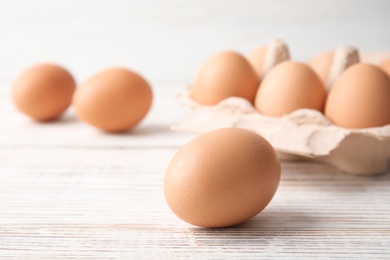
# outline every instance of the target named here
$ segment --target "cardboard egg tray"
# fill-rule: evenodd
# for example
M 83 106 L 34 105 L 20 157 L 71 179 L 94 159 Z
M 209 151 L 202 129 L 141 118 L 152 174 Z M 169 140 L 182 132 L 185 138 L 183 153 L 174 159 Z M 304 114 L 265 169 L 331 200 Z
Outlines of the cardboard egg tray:
M 281 159 L 290 160 L 302 159 L 323 162 L 330 164 L 349 174 L 362 175 L 370 175 L 386 173 L 390 167 L 390 125 L 380 127 L 360 129 L 347 129 L 334 125 L 320 112 L 310 109 L 301 109 L 280 118 L 271 117 L 260 114 L 248 100 L 237 97 L 231 97 L 211 106 L 205 106 L 195 102 L 191 97 L 189 87 L 177 96 L 177 101 L 182 105 L 193 109 L 192 115 L 177 125 L 172 127 L 173 130 L 200 133 L 224 127 L 238 127 L 253 131 L 261 135 L 271 143 L 279 154 Z M 362 60 L 366 62 L 376 62 L 384 57 L 389 57 L 390 52 L 363 55 Z

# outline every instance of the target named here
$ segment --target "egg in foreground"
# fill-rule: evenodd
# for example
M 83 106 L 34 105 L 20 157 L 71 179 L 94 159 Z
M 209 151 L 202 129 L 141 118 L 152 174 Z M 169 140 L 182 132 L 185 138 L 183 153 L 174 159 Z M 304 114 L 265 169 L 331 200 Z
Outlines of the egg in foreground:
M 171 161 L 166 173 L 164 181 L 164 191 L 166 200 L 170 208 L 179 218 L 193 225 L 204 227 L 225 227 L 239 224 L 252 218 L 264 209 L 274 196 L 280 180 L 281 169 L 279 160 L 272 146 L 262 137 L 248 130 L 233 128 L 223 128 L 206 133 L 194 139 L 181 148 Z
M 12 86 L 12 98 L 15 105 L 21 112 L 34 119 L 40 121 L 49 121 L 57 118 L 70 106 L 76 83 L 72 75 L 64 68 L 55 64 L 40 64 L 29 68 L 20 74 L 15 80 Z
M 83 121 L 95 127 L 107 132 L 124 132 L 136 126 L 147 114 L 152 104 L 153 95 L 150 86 L 146 80 L 136 73 L 125 68 L 116 67 L 104 70 L 93 76 L 81 85 L 74 94 L 73 102 L 77 116 Z

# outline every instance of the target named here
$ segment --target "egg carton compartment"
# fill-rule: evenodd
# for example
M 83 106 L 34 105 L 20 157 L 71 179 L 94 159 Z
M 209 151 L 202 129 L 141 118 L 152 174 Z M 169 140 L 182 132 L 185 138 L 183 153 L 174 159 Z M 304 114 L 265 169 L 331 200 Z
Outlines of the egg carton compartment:
M 238 97 L 229 97 L 214 105 L 205 106 L 192 99 L 189 87 L 177 95 L 178 104 L 192 108 L 193 112 L 187 119 L 171 128 L 175 131 L 182 131 L 198 133 L 202 133 L 219 128 L 228 127 L 238 127 L 253 131 L 263 136 L 274 146 L 281 159 L 288 160 L 309 160 L 327 163 L 334 166 L 347 173 L 357 175 L 369 175 L 382 174 L 388 172 L 390 167 L 390 125 L 379 127 L 360 129 L 348 129 L 332 124 L 321 112 L 311 109 L 300 109 L 279 118 L 266 116 L 260 113 L 248 100 Z M 326 82 L 325 87 L 329 90 L 336 77 L 342 73 L 348 67 L 360 61 L 367 63 L 377 64 L 385 58 L 390 57 L 390 51 L 381 51 L 359 54 L 356 48 L 348 46 L 342 46 L 336 50 L 330 73 Z M 265 72 L 280 62 L 289 58 L 287 45 L 279 40 L 274 40 L 268 46 L 269 51 L 268 56 L 268 64 Z M 283 52 L 287 55 L 279 55 Z
M 249 101 L 243 98 L 231 97 L 211 106 L 205 106 L 196 102 L 191 98 L 190 89 L 187 89 L 177 96 L 177 101 L 182 105 L 190 107 L 194 110 L 191 115 L 178 125 L 172 126 L 172 130 L 199 133 L 204 133 L 215 129 L 227 127 L 237 127 L 253 131 L 259 134 L 269 141 L 277 151 L 282 159 L 305 159 L 323 162 L 333 165 L 347 173 L 359 175 L 371 175 L 384 173 L 388 171 L 390 164 L 390 124 L 382 127 L 359 129 L 346 129 L 332 124 L 321 112 L 310 109 L 301 109 L 279 118 L 271 117 L 260 114 Z

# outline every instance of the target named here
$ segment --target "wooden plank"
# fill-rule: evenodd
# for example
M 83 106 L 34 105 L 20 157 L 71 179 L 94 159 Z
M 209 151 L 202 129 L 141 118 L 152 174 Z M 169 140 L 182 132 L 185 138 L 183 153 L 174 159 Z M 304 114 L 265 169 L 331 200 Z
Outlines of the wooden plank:
M 69 148 L 63 149 L 40 147 L 36 148 L 9 148 L 0 150 L 0 259 L 37 258 L 100 259 L 115 258 L 155 258 L 194 257 L 239 258 L 292 259 L 332 258 L 337 259 L 384 259 L 390 252 L 390 175 L 371 177 L 358 177 L 345 175 L 325 164 L 283 162 L 283 173 L 280 187 L 274 199 L 266 210 L 248 222 L 233 228 L 221 229 L 205 229 L 194 227 L 179 220 L 168 208 L 164 200 L 162 186 L 164 171 L 177 148 L 139 149 L 113 149 L 107 148 L 79 149 Z
M 4 120 L 0 132 L 0 259 L 25 259 L 60 258 L 75 259 L 144 258 L 211 257 L 220 258 L 311 259 L 315 258 L 334 259 L 385 259 L 390 253 L 390 175 L 371 177 L 348 176 L 325 164 L 284 162 L 281 185 L 274 199 L 266 210 L 248 222 L 233 228 L 221 229 L 204 229 L 191 226 L 176 218 L 166 205 L 163 195 L 163 177 L 170 160 L 180 146 L 194 136 L 169 132 L 168 125 L 172 124 L 187 112 L 179 109 L 171 98 L 184 86 L 177 85 L 158 85 L 156 105 L 149 118 L 135 132 L 124 135 L 107 135 L 94 130 L 76 121 L 55 123 L 46 125 L 32 123 L 14 110 L 7 95 L 0 95 L 1 106 L 0 114 Z M 140 130 L 154 124 L 157 129 L 143 132 Z
M 0 254 L 5 259 L 40 259 L 44 258 L 55 259 L 140 259 L 167 259 L 186 258 L 249 259 L 388 259 L 387 255 L 389 243 L 388 236 L 374 230 L 370 231 L 335 229 L 331 231 L 301 231 L 297 230 L 290 232 L 282 231 L 271 231 L 258 228 L 252 228 L 239 227 L 220 230 L 201 230 L 197 228 L 182 228 L 154 226 L 134 226 L 126 225 L 48 225 L 20 226 L 9 226 L 2 236 L 8 238 L 6 243 L 0 241 L 2 250 Z
M 79 121 L 71 107 L 67 114 L 58 120 L 53 122 L 41 123 L 31 120 L 16 110 L 11 100 L 9 87 L 4 88 L 0 88 L 0 116 L 3 120 L 0 124 L 0 147 L 31 146 L 39 146 L 74 147 L 105 146 L 121 148 L 126 147 L 179 147 L 192 139 L 196 135 L 185 133 L 177 133 L 170 130 L 170 127 L 189 115 L 190 111 L 188 108 L 181 107 L 175 102 L 174 98 L 177 93 L 187 86 L 180 84 L 159 84 L 153 87 L 154 95 L 154 103 L 147 117 L 135 128 L 127 133 L 121 134 L 107 134 Z

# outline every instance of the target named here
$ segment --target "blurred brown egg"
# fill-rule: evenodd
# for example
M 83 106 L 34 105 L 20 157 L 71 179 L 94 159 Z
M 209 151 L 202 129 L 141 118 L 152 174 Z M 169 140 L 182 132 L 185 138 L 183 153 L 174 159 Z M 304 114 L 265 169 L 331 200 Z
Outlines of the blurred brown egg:
M 132 128 L 137 124 L 145 117 L 151 106 L 152 102 L 152 91 L 148 83 L 141 76 L 136 73 L 124 68 L 109 68 L 95 75 L 82 84 L 75 93 L 73 101 L 77 116 L 83 121 L 104 131 L 111 132 L 121 132 L 126 131 Z
M 315 71 L 322 81 L 324 83 L 326 83 L 329 75 L 334 58 L 335 54 L 334 51 L 328 51 L 320 54 L 316 56 L 309 62 L 309 66 Z
M 225 227 L 235 225 L 251 219 L 265 208 L 273 197 L 278 187 L 280 178 L 280 162 L 272 146 L 261 136 L 247 130 L 235 128 L 222 128 L 204 134 L 194 139 L 180 149 L 171 161 L 166 173 L 164 181 L 164 190 L 166 201 L 173 212 L 181 219 L 191 224 L 204 227 Z
M 75 89 L 75 81 L 71 74 L 66 69 L 54 64 L 39 64 L 28 69 L 21 73 L 15 80 L 12 86 L 12 98 L 14 103 L 19 110 L 33 119 L 40 121 L 45 121 L 52 120 L 58 117 L 68 108 L 71 103 L 73 93 Z
M 229 51 L 225 51 L 212 57 L 203 65 L 199 71 L 192 89 L 192 98 L 199 103 L 206 105 L 213 105 L 229 97 L 241 97 L 246 99 L 253 103 L 259 83 L 259 81 L 254 70 L 245 57 L 237 53 Z
M 383 60 L 380 65 L 380 66 L 390 77 L 390 58 L 386 58 L 388 59 Z
M 255 71 L 258 77 L 258 78 L 262 78 L 263 71 L 264 67 L 264 62 L 267 51 L 267 45 L 265 45 L 254 49 L 250 52 L 248 53 L 247 58 L 250 64 L 251 64 Z
M 377 127 L 390 124 L 390 78 L 383 70 L 376 66 L 370 64 L 358 63 L 348 68 L 336 81 L 331 89 L 326 103 L 325 112 L 326 117 L 335 124 L 347 128 L 360 128 Z
M 284 61 L 270 70 L 264 78 L 256 95 L 255 106 L 262 114 L 277 117 L 282 116 L 303 108 L 314 109 L 322 112 L 326 97 L 326 92 L 324 86 L 319 78 L 313 70 L 309 66 L 299 62 L 291 61 Z

